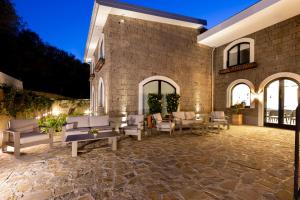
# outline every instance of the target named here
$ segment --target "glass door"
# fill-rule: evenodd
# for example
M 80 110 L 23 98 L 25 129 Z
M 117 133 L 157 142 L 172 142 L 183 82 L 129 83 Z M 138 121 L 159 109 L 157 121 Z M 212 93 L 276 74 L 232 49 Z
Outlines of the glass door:
M 298 92 L 299 88 L 299 84 L 293 80 L 287 79 L 280 79 L 272 82 L 267 85 L 265 89 L 265 108 L 264 119 L 265 126 L 277 127 L 293 129 L 295 125 L 296 119 L 295 115 L 295 111 L 299 101 Z

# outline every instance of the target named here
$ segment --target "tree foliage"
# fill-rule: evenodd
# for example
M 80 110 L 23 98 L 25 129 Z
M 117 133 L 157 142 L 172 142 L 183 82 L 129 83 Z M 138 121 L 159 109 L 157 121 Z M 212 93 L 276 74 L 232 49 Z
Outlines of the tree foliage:
M 157 94 L 152 93 L 148 94 L 148 100 L 149 112 L 150 112 L 149 114 L 161 113 L 162 109 L 162 95 L 158 94 Z
M 4 98 L 0 103 L 0 114 L 16 117 L 18 115 L 16 114 L 21 114 L 26 118 L 32 118 L 37 117 L 38 113 L 48 111 L 51 107 L 53 103 L 53 100 L 43 96 L 39 96 L 35 94 L 30 91 L 19 91 L 11 87 L 5 86 L 1 86 L 0 89 L 4 90 Z
M 89 98 L 89 65 L 82 63 L 72 55 L 64 51 L 50 45 L 42 41 L 38 35 L 32 31 L 23 27 L 20 19 L 16 13 L 13 5 L 10 0 L 0 0 L 0 71 L 19 79 L 23 82 L 24 88 L 36 91 L 40 91 L 59 94 L 65 96 L 76 98 Z
M 180 97 L 181 96 L 175 93 L 171 93 L 173 94 L 168 94 L 166 95 L 167 105 L 167 111 L 168 113 L 177 112 L 179 104 Z

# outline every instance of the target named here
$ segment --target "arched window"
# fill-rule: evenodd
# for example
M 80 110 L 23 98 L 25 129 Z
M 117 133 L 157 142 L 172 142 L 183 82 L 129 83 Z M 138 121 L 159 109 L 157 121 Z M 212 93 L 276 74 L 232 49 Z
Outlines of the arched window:
M 102 78 L 99 79 L 98 92 L 98 106 L 102 108 L 104 107 L 105 103 L 105 96 L 104 87 L 104 83 Z
M 242 43 L 240 43 L 235 45 L 228 50 L 227 59 L 227 67 L 230 67 L 247 63 L 250 63 L 250 43 L 246 42 Z
M 148 99 L 148 95 L 151 93 L 159 94 L 163 95 L 162 106 L 162 113 L 165 114 L 167 113 L 166 106 L 166 96 L 167 94 L 176 93 L 176 89 L 173 85 L 168 82 L 161 80 L 154 80 L 144 84 L 143 89 L 143 113 L 145 114 L 149 112 Z
M 255 62 L 254 57 L 255 52 L 254 51 L 254 47 L 255 43 L 254 39 L 250 38 L 243 38 L 236 40 L 226 46 L 223 52 L 223 69 L 227 69 L 226 68 L 244 64 L 248 63 L 252 63 Z
M 235 106 L 233 105 L 244 103 L 245 107 L 250 107 L 251 103 L 251 91 L 250 87 L 246 84 L 245 83 L 241 83 L 236 85 L 232 88 L 231 95 L 231 106 Z

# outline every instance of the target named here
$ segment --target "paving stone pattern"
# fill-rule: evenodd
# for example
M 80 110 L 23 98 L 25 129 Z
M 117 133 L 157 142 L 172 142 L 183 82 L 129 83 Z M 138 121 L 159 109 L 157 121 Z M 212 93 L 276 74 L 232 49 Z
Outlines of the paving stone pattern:
M 167 134 L 154 134 L 143 138 L 140 142 L 132 138 L 123 138 L 119 141 L 118 151 L 113 152 L 100 141 L 88 144 L 82 148 L 87 151 L 82 153 L 76 158 L 72 158 L 70 146 L 63 147 L 57 142 L 51 150 L 45 145 L 24 149 L 21 158 L 17 160 L 10 154 L 0 153 L 0 199 L 26 199 L 30 200 L 53 199 L 64 199 L 87 200 L 91 199 L 134 200 L 216 200 L 220 199 L 229 200 L 287 200 L 292 199 L 293 169 L 293 132 L 284 130 L 246 126 L 234 126 L 229 130 L 223 131 L 219 134 L 209 133 L 198 136 L 188 132 L 171 137 Z

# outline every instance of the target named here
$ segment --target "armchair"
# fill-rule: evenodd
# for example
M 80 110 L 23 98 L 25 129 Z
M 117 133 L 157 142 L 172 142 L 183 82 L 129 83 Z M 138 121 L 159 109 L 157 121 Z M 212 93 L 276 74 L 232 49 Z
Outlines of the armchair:
M 175 123 L 170 120 L 163 120 L 161 114 L 159 113 L 155 113 L 157 114 L 153 114 L 153 117 L 156 123 L 156 127 L 158 131 L 163 131 L 161 132 L 165 131 L 170 133 L 171 136 L 174 131 L 175 127 Z
M 127 120 L 127 126 L 123 127 L 124 133 L 125 131 L 125 135 L 130 135 L 137 136 L 137 138 L 140 142 L 141 138 L 141 132 L 144 128 L 144 116 L 142 115 L 128 115 Z
M 20 155 L 20 149 L 23 148 L 37 145 L 42 144 L 49 144 L 51 148 L 53 144 L 53 129 L 50 129 L 50 130 L 49 134 L 42 133 L 38 124 L 38 120 L 11 120 L 8 125 L 9 128 L 3 131 L 2 153 L 3 152 L 7 152 L 7 146 L 11 146 L 14 147 L 14 155 L 17 157 L 21 156 Z
M 211 111 L 210 121 L 216 124 L 218 124 L 218 126 L 220 125 L 227 126 L 227 129 L 231 128 L 230 127 L 228 120 L 229 119 L 227 115 L 226 117 L 224 111 L 213 111 L 212 113 Z

